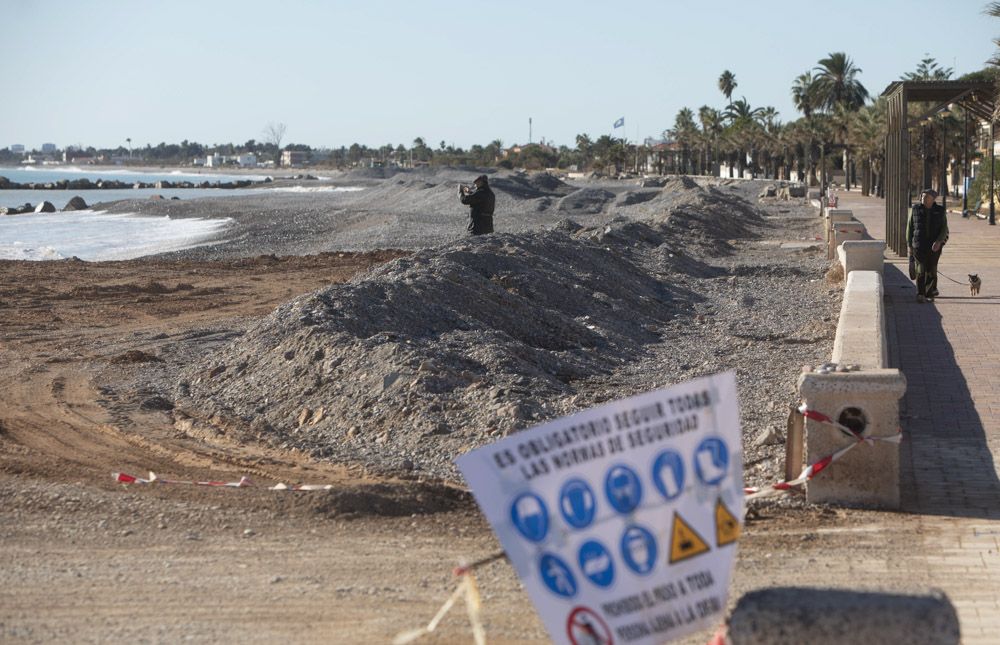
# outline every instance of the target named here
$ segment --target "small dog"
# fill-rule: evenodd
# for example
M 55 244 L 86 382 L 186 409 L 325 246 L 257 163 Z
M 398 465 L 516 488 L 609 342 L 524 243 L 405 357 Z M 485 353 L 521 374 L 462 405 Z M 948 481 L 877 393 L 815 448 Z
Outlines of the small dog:
M 971 295 L 974 296 L 978 295 L 981 287 L 981 280 L 978 276 L 978 274 L 968 274 Z

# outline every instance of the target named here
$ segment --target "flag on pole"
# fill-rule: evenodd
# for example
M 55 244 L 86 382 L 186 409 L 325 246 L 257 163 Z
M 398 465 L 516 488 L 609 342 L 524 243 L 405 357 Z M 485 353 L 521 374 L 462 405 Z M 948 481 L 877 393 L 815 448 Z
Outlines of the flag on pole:
M 625 119 L 624 116 L 614 122 L 614 124 L 613 128 L 616 129 L 620 127 L 624 127 L 625 123 Z

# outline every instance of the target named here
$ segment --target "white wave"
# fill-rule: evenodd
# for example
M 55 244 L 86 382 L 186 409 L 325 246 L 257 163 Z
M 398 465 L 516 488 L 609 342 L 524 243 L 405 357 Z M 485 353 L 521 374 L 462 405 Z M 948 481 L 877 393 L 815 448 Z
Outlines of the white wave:
M 361 191 L 365 189 L 364 187 L 350 186 L 341 187 L 327 186 L 292 186 L 288 187 L 276 187 L 265 189 L 270 191 L 279 192 L 306 193 L 333 192 L 352 192 Z
M 260 175 L 237 175 L 221 173 L 207 173 L 186 171 L 177 169 L 165 172 L 148 171 L 124 168 L 111 168 L 104 166 L 83 167 L 73 166 L 28 166 L 16 168 L 20 171 L 36 173 L 46 173 L 55 175 L 64 174 L 87 174 L 95 177 L 112 176 L 161 177 L 165 176 L 198 179 L 204 181 L 228 181 L 247 180 L 256 182 L 263 181 L 264 177 Z
M 210 243 L 232 223 L 232 218 L 210 219 L 197 218 L 172 219 L 168 216 L 146 217 L 132 213 L 122 214 L 109 214 L 104 211 L 83 210 L 63 213 L 12 216 L 0 219 L 0 259 L 49 260 L 75 256 L 87 261 L 124 260 L 152 254 L 186 249 Z
M 48 246 L 35 247 L 27 245 L 21 242 L 14 242 L 13 244 L 7 245 L 0 244 L 0 259 L 5 260 L 24 260 L 39 261 L 64 259 L 55 248 Z

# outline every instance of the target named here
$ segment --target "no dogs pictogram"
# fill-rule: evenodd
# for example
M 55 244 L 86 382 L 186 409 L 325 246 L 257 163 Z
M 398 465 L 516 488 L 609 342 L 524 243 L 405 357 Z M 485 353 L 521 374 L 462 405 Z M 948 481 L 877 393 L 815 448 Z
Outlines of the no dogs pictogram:
M 572 645 L 613 645 L 612 633 L 608 626 L 596 612 L 584 606 L 578 606 L 570 612 L 567 622 L 567 634 Z

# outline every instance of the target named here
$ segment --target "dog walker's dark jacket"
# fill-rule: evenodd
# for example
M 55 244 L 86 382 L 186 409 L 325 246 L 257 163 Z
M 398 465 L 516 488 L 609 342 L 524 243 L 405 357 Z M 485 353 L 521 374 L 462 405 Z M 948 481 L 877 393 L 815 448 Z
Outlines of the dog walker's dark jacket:
M 939 242 L 943 245 L 947 240 L 949 234 L 945 210 L 940 204 L 935 203 L 928 209 L 922 203 L 914 206 L 907 223 L 906 236 L 907 244 L 912 253 L 921 261 L 932 251 L 932 246 L 935 242 Z
M 470 206 L 470 221 L 467 230 L 473 235 L 479 235 L 493 232 L 493 216 L 495 208 L 495 195 L 487 183 L 465 194 L 460 195 L 461 203 Z

